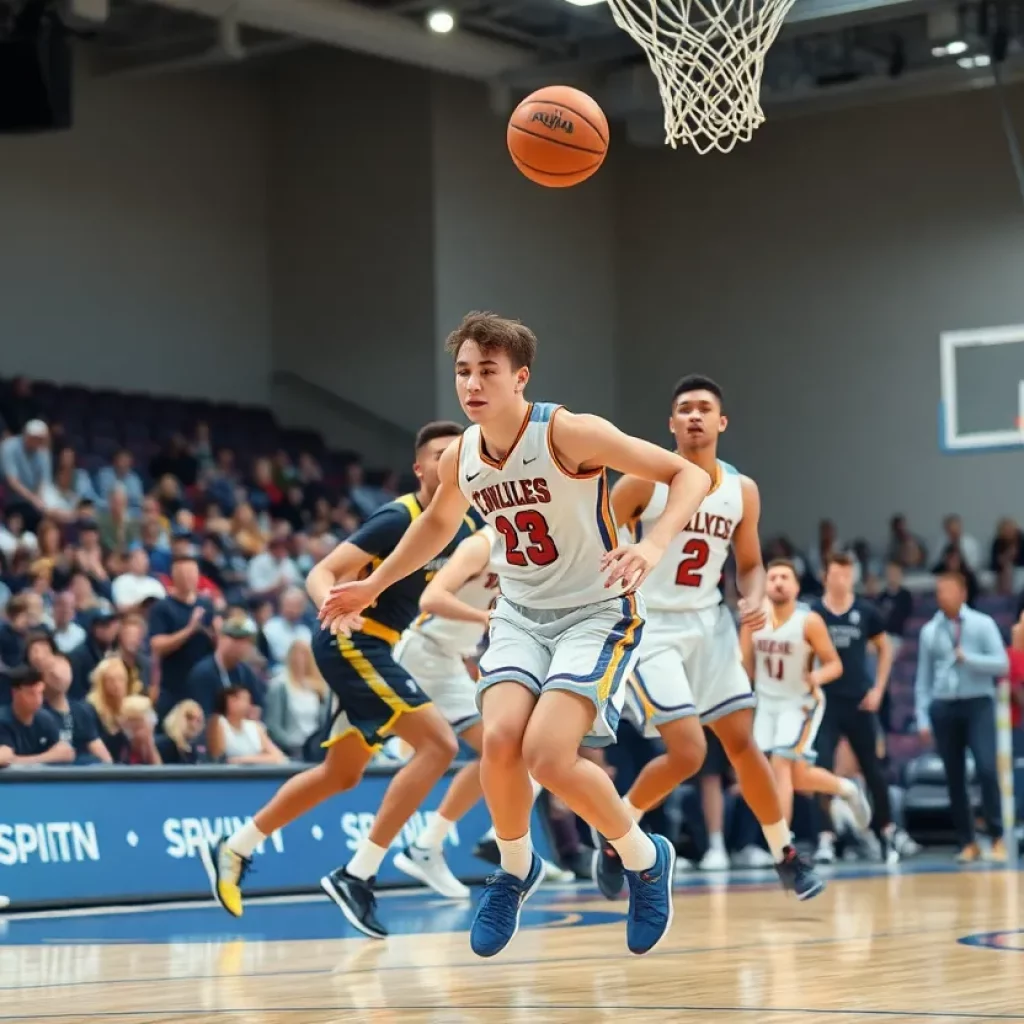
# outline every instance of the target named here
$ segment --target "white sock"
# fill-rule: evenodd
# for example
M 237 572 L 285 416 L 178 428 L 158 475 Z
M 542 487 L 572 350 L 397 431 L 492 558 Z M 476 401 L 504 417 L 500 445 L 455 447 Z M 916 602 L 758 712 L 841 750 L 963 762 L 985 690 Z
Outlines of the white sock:
M 784 858 L 784 849 L 792 844 L 792 836 L 789 826 L 784 819 L 772 825 L 762 825 L 762 830 L 776 864 L 781 863 Z
M 619 855 L 626 870 L 635 872 L 647 870 L 653 866 L 657 859 L 657 851 L 651 838 L 641 829 L 637 823 L 633 822 L 628 832 L 618 839 L 608 841 Z
M 643 816 L 645 811 L 637 807 L 632 803 L 627 795 L 622 798 L 623 804 L 627 811 L 630 815 L 634 822 L 638 822 Z
M 247 859 L 251 858 L 255 850 L 267 838 L 251 821 L 244 825 L 227 840 L 227 847 L 237 854 Z
M 851 780 L 847 778 L 840 778 L 840 784 L 839 795 L 845 799 L 849 799 L 855 796 L 858 791 L 857 785 Z
M 376 875 L 383 860 L 387 853 L 387 848 L 379 846 L 366 838 L 360 844 L 350 862 L 346 865 L 345 870 L 350 876 L 365 881 Z
M 718 832 L 709 834 L 709 849 L 718 852 L 725 852 L 726 850 L 723 833 Z
M 532 841 L 529 830 L 525 835 L 517 839 L 507 840 L 494 836 L 501 855 L 501 866 L 503 870 L 523 880 L 528 877 L 532 865 L 533 853 Z
M 421 849 L 441 849 L 453 823 L 446 818 L 439 814 L 435 814 L 416 840 L 415 845 Z
M 535 803 L 543 787 L 530 775 L 530 782 L 533 795 L 533 801 Z M 499 842 L 493 824 L 490 829 L 482 836 L 479 842 L 492 841 Z

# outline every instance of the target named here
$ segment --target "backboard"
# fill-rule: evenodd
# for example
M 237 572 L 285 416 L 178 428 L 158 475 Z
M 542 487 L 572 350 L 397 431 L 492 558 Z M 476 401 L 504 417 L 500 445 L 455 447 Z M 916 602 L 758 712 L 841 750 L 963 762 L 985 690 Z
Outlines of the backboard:
M 941 396 L 939 416 L 940 447 L 944 452 L 985 451 L 1024 447 L 1024 324 L 1011 326 L 942 332 L 940 336 L 940 378 Z

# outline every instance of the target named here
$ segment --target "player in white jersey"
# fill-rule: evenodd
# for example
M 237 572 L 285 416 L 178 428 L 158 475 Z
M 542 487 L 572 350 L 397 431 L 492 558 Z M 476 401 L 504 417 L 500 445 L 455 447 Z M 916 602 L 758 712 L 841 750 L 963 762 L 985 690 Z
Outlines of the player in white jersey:
M 500 590 L 493 558 L 500 546 L 499 535 L 488 525 L 462 542 L 444 566 L 435 573 L 419 600 L 421 614 L 402 636 L 394 651 L 395 662 L 407 670 L 449 723 L 462 741 L 479 754 L 482 749 L 482 727 L 475 694 L 477 672 L 469 660 L 477 656 Z M 395 856 L 394 866 L 449 898 L 469 898 L 470 890 L 452 874 L 443 857 L 443 843 L 453 827 L 482 796 L 478 759 L 463 766 L 450 783 L 438 811 L 416 841 Z M 575 876 L 545 861 L 544 879 L 563 882 Z M 541 788 L 533 783 L 535 798 Z
M 478 693 L 484 736 L 480 779 L 496 831 L 502 865 L 484 890 L 471 928 L 471 946 L 480 956 L 493 956 L 505 947 L 518 929 L 521 906 L 541 881 L 542 866 L 530 843 L 531 776 L 610 840 L 624 865 L 631 892 L 626 944 L 633 953 L 646 953 L 665 935 L 671 923 L 674 850 L 664 837 L 646 835 L 630 817 L 602 768 L 577 754 L 584 738 L 612 741 L 643 627 L 642 602 L 635 591 L 709 490 L 710 479 L 704 470 L 653 444 L 625 435 L 605 420 L 528 402 L 524 395 L 536 349 L 536 336 L 519 322 L 473 312 L 449 338 L 446 346 L 455 359 L 457 395 L 472 425 L 460 443 L 449 448 L 441 460 L 439 492 L 393 552 L 366 580 L 336 586 L 321 608 L 321 618 L 335 629 L 349 627 L 383 588 L 429 560 L 453 534 L 471 502 L 502 539 L 499 575 L 502 596 L 492 614 Z M 606 467 L 670 486 L 664 514 L 638 544 L 619 546 L 608 500 Z
M 805 793 L 825 793 L 842 798 L 849 806 L 859 830 L 869 826 L 872 810 L 859 786 L 815 765 L 814 741 L 824 712 L 826 698 L 821 688 L 841 676 L 844 668 L 822 617 L 804 605 L 798 607 L 799 582 L 794 565 L 785 559 L 768 564 L 766 592 L 772 608 L 771 619 L 758 631 L 742 625 L 739 639 L 746 673 L 754 683 L 758 701 L 754 722 L 754 737 L 760 749 L 769 755 L 786 818 L 792 820 L 794 790 Z M 812 671 L 811 663 L 816 659 L 820 665 Z
M 717 458 L 718 437 L 727 427 L 720 387 L 710 378 L 693 375 L 680 380 L 673 391 L 669 424 L 679 456 L 705 470 L 712 478 L 712 490 L 674 538 L 667 552 L 640 589 L 650 611 L 649 632 L 632 678 L 642 711 L 644 732 L 661 734 L 667 752 L 647 763 L 623 800 L 636 821 L 700 768 L 707 749 L 701 725 L 708 725 L 719 739 L 736 774 L 742 794 L 761 826 L 783 885 L 805 900 L 823 890 L 823 883 L 795 849 L 770 765 L 753 739 L 753 710 L 756 700 L 742 665 L 735 626 L 719 592 L 720 576 L 731 546 L 736 562 L 741 620 L 754 630 L 765 624 L 765 576 L 758 534 L 760 503 L 757 485 Z M 641 539 L 665 498 L 657 484 L 628 474 L 616 483 L 612 498 L 617 524 L 629 526 Z M 622 867 L 615 850 L 602 839 L 594 861 L 594 878 L 605 897 L 614 898 L 622 891 Z

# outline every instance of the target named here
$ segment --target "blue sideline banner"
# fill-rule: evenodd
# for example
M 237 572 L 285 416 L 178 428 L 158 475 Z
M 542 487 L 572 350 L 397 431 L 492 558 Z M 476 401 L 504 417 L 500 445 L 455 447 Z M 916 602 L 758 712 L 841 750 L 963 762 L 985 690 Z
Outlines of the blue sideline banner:
M 198 897 L 209 893 L 197 850 L 203 842 L 233 832 L 271 797 L 292 771 L 194 768 L 82 768 L 3 772 L 0 784 L 0 890 L 16 905 L 89 903 Z M 253 873 L 246 879 L 245 890 L 250 894 L 317 889 L 321 875 L 346 862 L 370 827 L 392 772 L 370 772 L 356 788 L 333 799 L 272 836 L 255 852 Z M 482 801 L 451 831 L 445 853 L 454 875 L 468 882 L 480 881 L 492 868 L 472 855 L 473 846 L 491 826 Z M 451 776 L 439 783 L 396 840 L 395 848 L 413 841 L 436 812 Z M 389 856 L 377 876 L 381 885 L 416 884 L 395 868 Z M 545 826 L 535 813 L 533 824 L 534 841 L 541 856 L 551 857 Z

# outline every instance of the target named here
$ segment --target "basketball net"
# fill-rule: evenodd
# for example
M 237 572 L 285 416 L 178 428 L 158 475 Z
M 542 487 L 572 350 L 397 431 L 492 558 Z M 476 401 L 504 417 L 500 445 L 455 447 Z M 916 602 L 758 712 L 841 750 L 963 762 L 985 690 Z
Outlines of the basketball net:
M 643 48 L 658 84 L 664 108 L 666 141 L 669 145 L 690 144 L 701 155 L 715 149 L 727 153 L 740 141 L 748 141 L 765 118 L 758 100 L 765 56 L 795 0 L 608 0 L 616 23 Z

